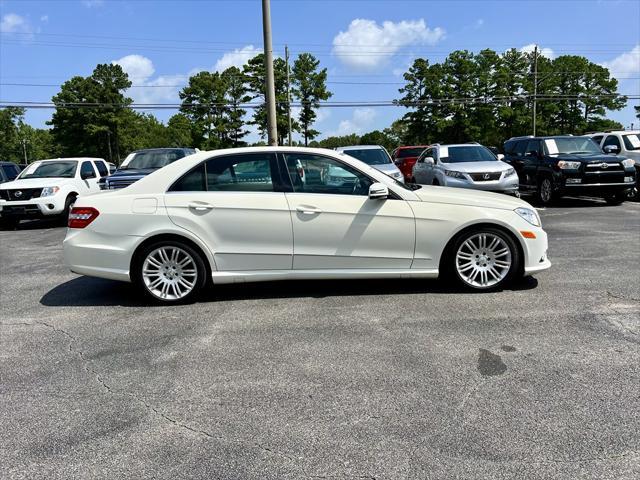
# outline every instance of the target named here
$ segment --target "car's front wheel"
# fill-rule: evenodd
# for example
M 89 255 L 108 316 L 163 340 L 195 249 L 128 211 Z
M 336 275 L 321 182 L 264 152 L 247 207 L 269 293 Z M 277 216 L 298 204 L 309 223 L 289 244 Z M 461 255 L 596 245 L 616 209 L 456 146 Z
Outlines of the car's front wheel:
M 627 198 L 628 194 L 625 192 L 619 192 L 614 194 L 610 194 L 604 197 L 605 201 L 610 205 L 619 205 L 623 203 Z
M 553 180 L 549 177 L 544 177 L 539 181 L 536 194 L 538 202 L 543 206 L 547 206 L 551 205 L 554 201 L 558 199 L 558 194 L 554 191 L 554 187 Z
M 133 279 L 151 299 L 163 303 L 187 303 L 193 300 L 206 283 L 206 269 L 204 261 L 199 253 L 193 247 L 178 241 L 168 240 L 152 244 L 144 248 L 137 257 L 133 271 Z
M 487 291 L 500 289 L 513 280 L 520 270 L 520 253 L 513 239 L 507 234 L 498 229 L 490 228 L 484 228 L 480 230 L 467 232 L 461 235 L 454 244 L 449 267 L 458 283 L 469 289 Z

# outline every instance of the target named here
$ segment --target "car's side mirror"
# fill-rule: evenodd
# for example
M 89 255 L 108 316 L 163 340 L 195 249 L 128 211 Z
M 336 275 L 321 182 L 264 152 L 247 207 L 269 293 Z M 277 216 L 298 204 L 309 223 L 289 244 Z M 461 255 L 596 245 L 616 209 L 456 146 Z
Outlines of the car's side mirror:
M 433 157 L 425 157 L 424 162 L 425 164 L 430 165 L 434 165 L 435 163 L 435 161 Z
M 608 154 L 616 154 L 621 150 L 615 145 L 608 145 L 603 148 L 603 151 Z
M 381 183 L 373 183 L 369 188 L 369 195 L 368 193 L 370 199 L 386 199 L 389 195 L 389 191 L 387 186 Z
M 84 180 L 85 180 L 97 177 L 95 176 L 97 175 L 93 172 L 81 172 L 81 179 Z
M 538 157 L 538 152 L 536 151 L 529 151 L 524 155 L 527 157 Z

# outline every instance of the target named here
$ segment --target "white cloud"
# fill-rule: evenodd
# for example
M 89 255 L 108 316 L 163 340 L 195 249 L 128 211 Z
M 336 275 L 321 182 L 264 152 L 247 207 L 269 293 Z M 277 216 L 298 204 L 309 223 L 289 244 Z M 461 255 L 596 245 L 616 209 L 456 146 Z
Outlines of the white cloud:
M 120 65 L 129 76 L 129 78 L 135 86 L 128 90 L 128 95 L 137 103 L 148 103 L 178 102 L 179 98 L 178 93 L 187 80 L 189 76 L 180 74 L 172 75 L 162 75 L 152 79 L 155 69 L 152 61 L 148 58 L 141 55 L 134 54 L 125 56 L 111 63 Z
M 545 57 L 549 59 L 553 59 L 555 56 L 555 52 L 550 48 L 541 48 L 538 46 L 539 55 Z M 520 49 L 521 52 L 526 53 L 531 53 L 535 50 L 536 44 L 529 44 L 524 46 Z
M 49 16 L 48 15 L 44 15 L 40 17 L 40 21 L 44 23 L 48 23 L 49 19 Z
M 612 75 L 617 78 L 627 78 L 633 74 L 640 74 L 640 44 L 638 44 L 630 51 L 622 54 L 608 62 L 604 62 L 602 65 L 609 69 Z
M 326 136 L 342 136 L 355 133 L 360 134 L 364 132 L 364 129 L 368 128 L 373 122 L 376 116 L 375 110 L 368 108 L 357 108 L 354 110 L 350 119 L 342 120 L 339 124 L 337 130 L 327 133 Z
M 32 36 L 34 30 L 28 21 L 28 20 L 21 16 L 14 13 L 10 13 L 3 15 L 0 21 L 0 31 L 4 33 L 10 33 L 27 34 L 27 36 Z
M 432 29 L 427 27 L 424 20 L 394 22 L 386 21 L 379 25 L 374 21 L 366 19 L 354 19 L 345 32 L 341 31 L 333 38 L 333 53 L 347 66 L 357 69 L 374 69 L 386 64 L 391 56 L 398 52 L 404 46 L 419 44 L 424 45 L 434 45 L 444 37 L 445 31 L 439 27 Z
M 252 45 L 247 45 L 247 46 L 226 53 L 218 60 L 213 68 L 213 71 L 221 72 L 232 66 L 235 66 L 240 68 L 252 58 L 261 53 L 262 53 L 262 49 L 256 48 Z
M 477 19 L 474 25 L 475 30 L 476 29 L 480 29 L 483 26 L 485 22 L 484 19 L 480 18 L 478 19 Z
M 82 0 L 82 2 L 81 2 L 85 7 L 90 8 L 94 8 L 101 7 L 105 4 L 104 0 Z

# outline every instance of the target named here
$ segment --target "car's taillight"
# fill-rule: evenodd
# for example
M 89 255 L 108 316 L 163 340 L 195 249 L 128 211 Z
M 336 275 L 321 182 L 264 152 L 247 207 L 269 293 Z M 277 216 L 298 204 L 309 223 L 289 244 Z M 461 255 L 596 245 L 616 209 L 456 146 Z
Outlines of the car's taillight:
M 92 222 L 99 216 L 99 212 L 95 208 L 89 207 L 73 207 L 69 213 L 68 222 L 68 228 L 75 228 L 79 229 L 84 228 Z

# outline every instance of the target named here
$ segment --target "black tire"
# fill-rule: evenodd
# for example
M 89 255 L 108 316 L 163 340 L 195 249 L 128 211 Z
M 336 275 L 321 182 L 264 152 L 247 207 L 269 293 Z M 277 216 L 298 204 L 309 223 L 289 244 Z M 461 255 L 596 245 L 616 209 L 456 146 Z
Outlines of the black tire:
M 436 186 L 440 186 L 440 182 L 436 179 L 434 178 L 433 182 L 432 180 L 432 185 Z
M 13 230 L 18 228 L 20 221 L 21 220 L 17 217 L 13 216 L 0 216 L 0 226 L 2 229 L 9 230 Z
M 164 304 L 184 304 L 193 302 L 207 283 L 208 271 L 205 262 L 201 253 L 190 245 L 188 243 L 177 240 L 162 240 L 148 245 L 137 252 L 132 264 L 131 273 L 132 281 L 144 294 L 147 299 L 155 303 Z M 162 247 L 175 248 L 179 249 L 187 253 L 192 259 L 195 265 L 196 275 L 193 287 L 189 293 L 180 298 L 162 298 L 152 292 L 145 282 L 143 275 L 143 268 L 145 261 L 150 254 Z
M 68 225 L 68 220 L 70 211 L 78 196 L 73 195 L 69 195 L 65 202 L 65 207 L 63 211 L 59 217 L 59 223 L 64 226 Z
M 554 190 L 554 185 L 553 181 L 551 177 L 542 177 L 539 181 L 537 186 L 536 195 L 536 199 L 539 204 L 543 206 L 549 206 L 558 200 L 559 196 Z
M 446 252 L 446 256 L 443 260 L 442 267 L 444 279 L 451 281 L 463 289 L 468 291 L 487 292 L 500 290 L 512 283 L 522 273 L 522 256 L 515 240 L 508 234 L 499 228 L 489 227 L 482 227 L 477 229 L 467 230 L 458 235 Z M 457 253 L 468 240 L 473 239 L 482 234 L 486 234 L 490 238 L 498 237 L 509 250 L 510 260 L 510 267 L 501 269 L 500 274 L 504 274 L 500 280 L 493 284 L 485 286 L 471 284 L 462 275 L 459 271 L 457 260 Z M 489 263 L 497 259 L 489 259 Z M 472 257 L 471 262 L 476 261 Z
M 627 192 L 618 192 L 618 193 L 607 195 L 604 198 L 607 204 L 611 206 L 616 206 L 622 204 L 626 199 L 627 201 Z

